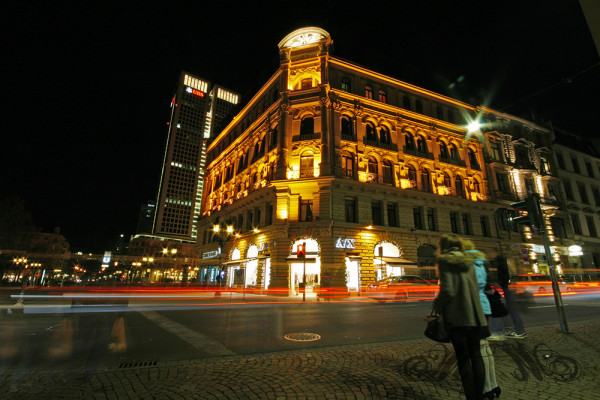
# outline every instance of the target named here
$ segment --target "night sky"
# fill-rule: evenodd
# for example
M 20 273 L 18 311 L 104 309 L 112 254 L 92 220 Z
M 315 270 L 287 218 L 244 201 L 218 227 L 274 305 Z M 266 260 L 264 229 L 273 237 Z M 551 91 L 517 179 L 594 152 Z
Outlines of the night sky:
M 334 55 L 386 74 L 462 100 L 475 105 L 485 105 L 517 115 L 535 115 L 580 135 L 598 135 L 600 67 L 580 74 L 599 59 L 577 0 L 545 2 L 501 1 L 400 1 L 335 2 L 216 2 L 219 6 L 202 7 L 206 2 L 196 1 L 184 6 L 170 2 L 149 8 L 147 1 L 136 6 L 91 6 L 88 1 L 61 6 L 61 2 L 20 2 L 1 6 L 0 19 L 2 30 L 2 159 L 0 195 L 14 194 L 24 198 L 36 224 L 45 232 L 59 226 L 74 250 L 101 251 L 110 248 L 120 234 L 134 234 L 141 203 L 156 197 L 167 131 L 170 101 L 181 69 L 241 93 L 245 102 L 278 68 L 278 44 L 285 35 L 302 26 L 318 26 L 329 32 L 334 42 Z M 529 3 L 551 5 L 541 9 Z

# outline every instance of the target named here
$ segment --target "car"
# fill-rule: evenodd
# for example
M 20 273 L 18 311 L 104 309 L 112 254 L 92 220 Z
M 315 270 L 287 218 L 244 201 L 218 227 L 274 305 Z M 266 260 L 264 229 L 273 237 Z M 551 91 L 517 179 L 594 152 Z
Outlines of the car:
M 399 276 L 391 276 L 368 285 L 366 292 L 366 296 L 377 301 L 388 301 L 433 300 L 439 291 L 439 286 L 436 280 L 429 280 L 417 275 L 401 275 Z
M 552 280 L 550 275 L 540 274 L 520 274 L 511 277 L 509 284 L 510 290 L 516 294 L 529 297 L 534 296 L 553 295 Z M 561 293 L 565 293 L 571 290 L 565 282 L 559 281 L 559 286 Z

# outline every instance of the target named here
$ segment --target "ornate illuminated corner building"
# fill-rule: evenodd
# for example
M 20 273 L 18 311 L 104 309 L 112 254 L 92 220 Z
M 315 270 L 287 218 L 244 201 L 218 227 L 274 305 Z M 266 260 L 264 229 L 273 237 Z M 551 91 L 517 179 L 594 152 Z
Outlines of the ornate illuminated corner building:
M 489 123 L 507 117 L 494 111 L 461 102 L 334 57 L 329 53 L 332 41 L 327 31 L 310 26 L 292 32 L 279 43 L 280 68 L 208 147 L 202 213 L 198 226 L 198 251 L 204 258 L 219 257 L 211 268 L 222 268 L 227 284 L 281 289 L 292 294 L 306 273 L 306 287 L 325 285 L 357 291 L 374 280 L 394 274 L 411 273 L 432 276 L 435 247 L 440 234 L 447 232 L 470 236 L 479 248 L 498 246 L 496 217 L 499 204 L 490 198 L 490 189 L 518 196 L 524 182 L 513 173 L 518 167 L 504 158 L 497 160 L 496 170 L 509 175 L 506 189 L 498 189 L 495 176 L 490 182 L 490 144 L 485 137 L 502 144 L 502 157 L 512 155 L 516 148 L 510 135 L 492 129 L 470 132 L 466 127 L 470 121 L 480 120 Z M 306 259 L 297 259 L 297 245 L 306 242 Z M 534 178 L 534 191 L 546 190 L 547 181 Z M 507 121 L 505 128 L 514 125 L 514 121 Z

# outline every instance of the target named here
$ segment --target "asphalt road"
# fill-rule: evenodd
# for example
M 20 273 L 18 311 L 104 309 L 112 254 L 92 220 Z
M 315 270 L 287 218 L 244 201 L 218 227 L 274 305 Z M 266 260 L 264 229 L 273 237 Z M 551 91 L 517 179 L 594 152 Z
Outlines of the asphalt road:
M 228 355 L 249 355 L 280 351 L 363 344 L 423 338 L 424 318 L 429 312 L 430 302 L 392 303 L 379 303 L 365 298 L 350 298 L 345 301 L 307 302 L 280 298 L 272 302 L 250 296 L 232 297 L 187 296 L 175 298 L 135 298 L 113 300 L 106 305 L 103 301 L 69 301 L 57 302 L 55 298 L 26 298 L 24 308 L 3 305 L 0 324 L 0 370 L 38 368 L 50 370 L 60 368 L 80 368 L 89 371 L 100 371 L 124 365 L 170 361 L 203 359 Z M 541 326 L 559 326 L 553 297 L 544 297 L 518 303 L 526 327 Z M 600 314 L 600 295 L 564 296 L 565 310 L 568 323 L 597 319 Z

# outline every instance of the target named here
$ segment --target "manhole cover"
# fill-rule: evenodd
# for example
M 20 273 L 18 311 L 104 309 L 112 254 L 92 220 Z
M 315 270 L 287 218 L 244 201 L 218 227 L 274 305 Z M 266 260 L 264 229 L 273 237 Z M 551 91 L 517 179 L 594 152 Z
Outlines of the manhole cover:
M 321 336 L 317 334 L 313 333 L 290 333 L 290 334 L 283 335 L 286 340 L 303 342 L 314 341 L 321 339 Z

